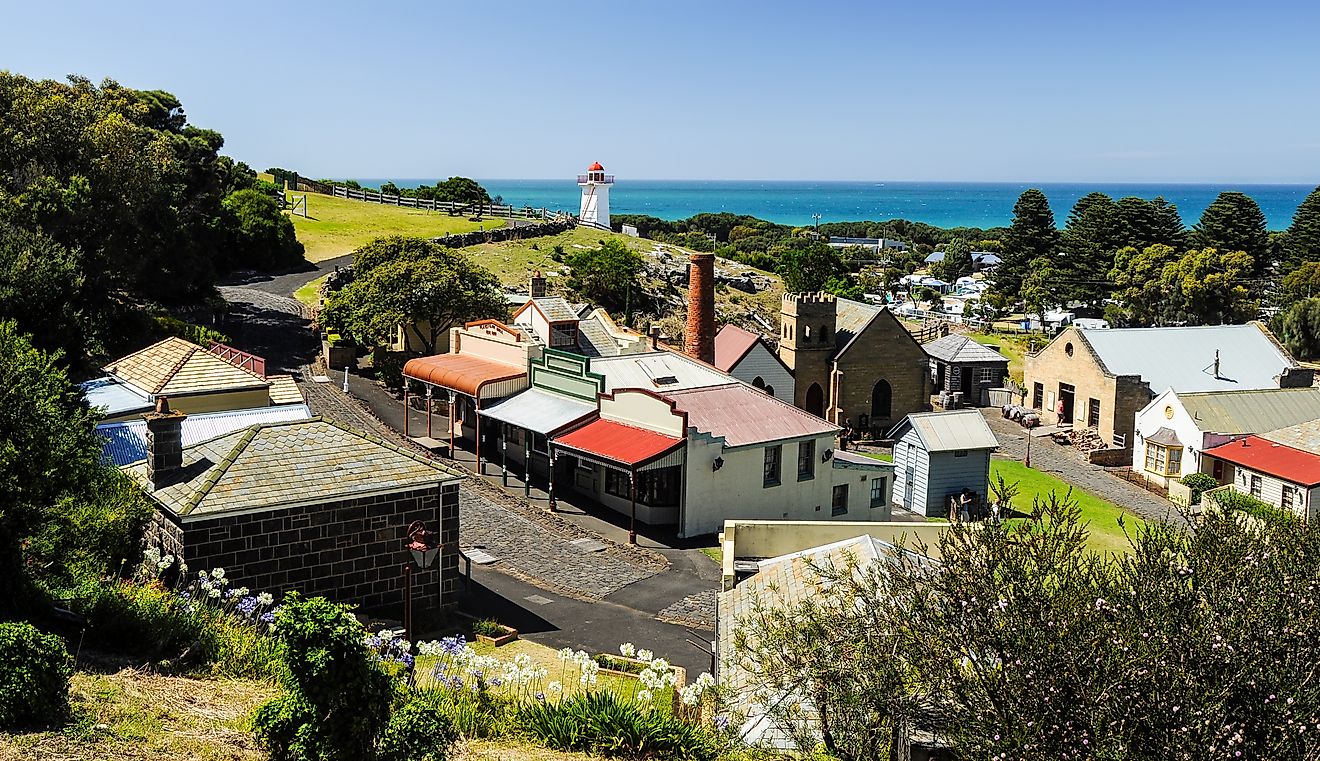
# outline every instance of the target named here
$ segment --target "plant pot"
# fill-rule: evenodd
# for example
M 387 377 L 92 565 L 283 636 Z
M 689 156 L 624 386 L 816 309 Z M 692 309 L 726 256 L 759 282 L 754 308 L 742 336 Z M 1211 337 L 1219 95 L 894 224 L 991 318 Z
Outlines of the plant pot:
M 478 641 L 498 647 L 518 639 L 518 634 L 517 630 L 506 626 L 502 626 L 506 633 L 502 635 L 495 637 L 479 634 L 474 635 Z

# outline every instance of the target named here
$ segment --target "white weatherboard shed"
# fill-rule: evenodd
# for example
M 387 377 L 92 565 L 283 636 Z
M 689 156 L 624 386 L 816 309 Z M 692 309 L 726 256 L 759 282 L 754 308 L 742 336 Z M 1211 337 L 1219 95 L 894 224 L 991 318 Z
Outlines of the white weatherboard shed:
M 947 516 L 950 498 L 959 495 L 964 488 L 969 489 L 983 502 L 988 489 L 990 455 L 999 443 L 978 410 L 910 414 L 887 435 L 894 440 L 894 458 L 895 472 L 894 499 L 906 509 L 928 516 Z

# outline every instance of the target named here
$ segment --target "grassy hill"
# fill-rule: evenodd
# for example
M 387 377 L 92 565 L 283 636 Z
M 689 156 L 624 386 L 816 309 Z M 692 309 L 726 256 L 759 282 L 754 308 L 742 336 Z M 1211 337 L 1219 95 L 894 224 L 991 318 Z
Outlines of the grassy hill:
M 317 262 L 348 254 L 362 245 L 380 236 L 399 235 L 434 237 L 452 233 L 500 227 L 505 223 L 499 219 L 486 219 L 481 222 L 473 222 L 464 217 L 453 217 L 444 212 L 397 207 L 346 199 L 308 192 L 307 197 L 309 218 L 291 214 L 298 240 L 304 244 L 308 261 Z

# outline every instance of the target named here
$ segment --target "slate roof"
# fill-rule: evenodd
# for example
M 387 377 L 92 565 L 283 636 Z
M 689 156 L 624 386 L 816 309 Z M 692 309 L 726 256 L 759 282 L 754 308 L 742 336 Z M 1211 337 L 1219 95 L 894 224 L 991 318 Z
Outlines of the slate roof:
M 311 417 L 310 409 L 303 403 L 240 410 L 193 414 L 186 417 L 181 424 L 183 443 L 186 447 L 257 424 L 304 420 Z M 146 426 L 145 419 L 97 425 L 96 433 L 103 438 L 103 461 L 118 466 L 122 466 L 145 459 L 147 455 Z
M 460 478 L 458 474 L 437 463 L 372 436 L 319 417 L 301 421 L 256 425 L 184 448 L 183 469 L 173 481 L 153 490 L 143 461 L 124 467 L 125 472 L 145 486 L 160 505 L 177 516 L 206 516 L 231 512 L 266 510 L 308 501 L 329 502 L 366 494 L 387 493 L 425 487 Z
M 1006 366 L 1009 360 L 1002 354 L 963 335 L 951 334 L 927 343 L 922 346 L 928 355 L 939 360 L 956 363 L 984 363 L 991 362 L 1002 363 Z
M 760 339 L 758 335 L 733 324 L 725 324 L 715 336 L 715 366 L 722 371 L 729 372 L 741 361 Z
M 1203 431 L 1228 434 L 1255 433 L 1274 430 L 1320 418 L 1320 388 L 1311 387 L 1292 389 L 1271 389 L 1221 392 L 1184 393 L 1176 395 L 1186 411 Z
M 1296 363 L 1256 322 L 1244 325 L 1108 329 L 1100 330 L 1074 329 L 1090 346 L 1109 372 L 1115 375 L 1140 375 L 1155 393 L 1170 388 L 1180 392 L 1278 388 L 1275 378 L 1288 368 L 1296 367 Z M 1213 367 L 1217 350 L 1220 358 L 1220 372 L 1216 378 Z M 1056 340 L 1068 340 L 1065 332 Z
M 1320 419 L 1316 419 L 1307 422 L 1274 430 L 1261 434 L 1261 438 L 1280 444 L 1313 453 L 1320 454 Z M 1320 473 L 1316 473 L 1317 480 L 1320 480 Z
M 1000 445 L 980 412 L 974 408 L 954 411 L 918 413 L 910 414 L 888 434 L 888 438 L 899 439 L 910 426 L 915 430 L 928 452 L 963 450 L 994 449 Z
M 579 313 L 563 297 L 540 297 L 531 299 L 550 322 L 570 321 L 579 320 Z
M 121 358 L 105 366 L 103 371 L 150 394 L 167 395 L 240 390 L 266 387 L 270 384 L 263 378 L 235 366 L 197 345 L 178 337 L 170 337 Z
M 842 351 L 884 308 L 843 298 L 836 298 L 836 313 L 835 338 L 837 350 Z
M 687 413 L 688 426 L 711 436 L 724 439 L 725 447 L 736 447 L 837 433 L 841 428 L 763 392 L 740 383 L 670 392 L 664 395 L 675 403 L 675 409 Z

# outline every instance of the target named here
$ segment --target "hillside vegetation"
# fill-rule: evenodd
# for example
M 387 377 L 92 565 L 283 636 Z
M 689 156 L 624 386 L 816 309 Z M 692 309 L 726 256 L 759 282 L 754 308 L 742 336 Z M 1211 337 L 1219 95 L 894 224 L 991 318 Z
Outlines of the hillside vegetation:
M 318 262 L 352 253 L 356 249 L 379 236 L 396 235 L 435 237 L 449 234 L 504 226 L 502 219 L 484 219 L 480 222 L 469 221 L 466 217 L 455 217 L 443 212 L 382 205 L 307 192 L 308 219 L 298 215 L 290 215 L 298 240 L 305 246 L 305 256 L 309 261 Z

